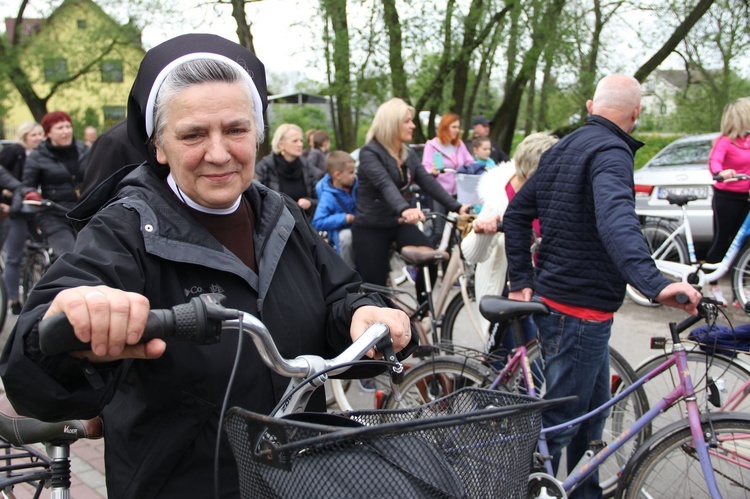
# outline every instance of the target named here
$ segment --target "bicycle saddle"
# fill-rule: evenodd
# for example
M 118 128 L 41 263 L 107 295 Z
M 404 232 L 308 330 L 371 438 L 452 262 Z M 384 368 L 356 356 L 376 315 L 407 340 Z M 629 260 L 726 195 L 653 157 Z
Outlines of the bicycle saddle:
M 433 249 L 427 246 L 404 246 L 399 254 L 410 264 L 415 265 L 420 265 L 443 260 L 447 260 L 451 257 L 447 252 Z
M 503 322 L 515 318 L 531 314 L 541 314 L 546 315 L 550 312 L 548 308 L 544 303 L 538 302 L 525 302 L 513 300 L 500 296 L 485 296 L 480 300 L 479 309 L 481 315 L 492 323 Z
M 683 206 L 689 203 L 689 202 L 697 200 L 699 198 L 693 194 L 687 194 L 679 195 L 670 193 L 666 198 L 669 203 L 673 205 L 679 206 Z
M 24 445 L 42 442 L 56 442 L 65 441 L 72 442 L 81 438 L 96 439 L 103 437 L 103 424 L 100 417 L 88 420 L 71 420 L 52 423 L 43 422 L 35 419 L 18 415 L 4 394 L 0 399 L 0 436 L 14 445 Z

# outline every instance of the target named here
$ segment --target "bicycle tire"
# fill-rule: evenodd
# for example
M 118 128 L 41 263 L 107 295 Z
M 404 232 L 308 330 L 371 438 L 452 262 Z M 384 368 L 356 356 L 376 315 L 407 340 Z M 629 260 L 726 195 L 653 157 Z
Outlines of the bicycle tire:
M 730 396 L 740 390 L 742 386 L 750 377 L 750 367 L 738 360 L 715 354 L 711 355 L 696 347 L 687 353 L 688 368 L 694 386 L 699 407 L 706 407 L 709 395 L 706 384 L 707 376 L 711 375 L 714 380 L 723 406 Z M 660 400 L 676 387 L 678 381 L 675 367 L 655 377 L 645 384 L 643 388 L 651 406 Z M 654 432 L 667 424 L 680 420 L 687 416 L 685 401 L 681 400 L 674 404 L 661 414 L 651 425 Z M 643 362 L 636 370 L 636 375 L 639 379 L 670 358 L 671 353 L 667 352 L 652 357 Z M 743 402 L 738 406 L 737 410 L 743 412 L 750 412 L 750 397 L 745 397 Z
M 743 308 L 750 302 L 750 245 L 746 245 L 741 251 L 732 268 L 732 287 L 735 298 Z
M 0 333 L 4 327 L 7 318 L 8 306 L 8 296 L 6 284 L 3 277 L 2 273 L 0 273 Z
M 25 303 L 31 291 L 51 264 L 51 258 L 49 252 L 45 250 L 36 250 L 28 255 L 22 274 L 22 298 Z
M 420 405 L 449 394 L 455 389 L 465 386 L 488 387 L 494 381 L 497 371 L 473 359 L 456 355 L 435 357 L 421 362 L 408 370 L 401 385 L 401 401 L 396 401 L 391 393 L 384 402 L 385 409 L 396 409 Z M 648 401 L 644 392 L 641 388 L 613 406 L 605 426 L 603 438 L 611 442 L 620 435 L 636 420 L 649 410 Z M 650 436 L 650 426 L 646 426 L 643 430 L 615 453 L 613 457 L 605 461 L 599 468 L 600 482 L 606 496 L 611 496 L 615 492 L 619 478 L 620 470 L 627 462 L 641 443 Z M 616 395 L 636 381 L 634 371 L 619 352 L 610 348 L 610 361 L 612 394 Z M 520 372 L 507 383 L 503 385 L 502 389 L 517 393 L 524 393 Z M 532 366 L 542 359 L 540 349 L 536 342 L 532 342 L 527 348 L 527 356 Z M 539 394 L 543 393 L 543 379 L 535 376 L 535 383 L 539 388 Z
M 694 447 L 691 431 L 687 421 L 684 420 L 662 435 L 655 435 L 654 443 L 648 442 L 649 447 L 626 469 L 617 492 L 618 498 L 667 497 L 710 497 Z M 750 474 L 745 473 L 742 466 L 731 463 L 722 457 L 739 451 L 744 459 L 748 458 L 747 450 L 750 439 L 750 416 L 737 413 L 703 415 L 701 423 L 704 435 L 708 434 L 716 437 L 716 446 L 708 450 L 719 490 L 724 498 L 750 497 Z
M 614 404 L 606 421 L 603 435 L 603 439 L 608 442 L 612 442 L 621 435 L 638 419 L 650 409 L 645 391 L 641 387 L 633 392 L 630 396 Z M 651 436 L 651 428 L 650 423 L 640 432 L 627 442 L 612 456 L 603 462 L 599 468 L 600 483 L 605 497 L 612 497 L 616 491 L 621 469 L 633 455 L 641 443 Z M 611 393 L 613 397 L 619 394 L 637 380 L 634 370 L 621 354 L 610 346 L 609 352 Z
M 467 312 L 463 298 L 460 292 L 451 299 L 442 318 L 440 332 L 441 341 L 448 344 L 462 344 L 458 340 L 458 335 L 456 329 L 456 325 L 467 325 L 471 328 L 471 321 L 465 314 L 470 313 L 474 313 L 477 321 L 481 324 L 482 318 L 478 310 L 478 304 L 475 299 L 473 286 L 469 286 L 469 296 L 473 312 Z M 464 341 L 462 346 L 472 346 L 476 348 L 475 344 L 469 345 L 472 341 Z M 478 348 L 483 348 L 483 345 Z
M 451 355 L 437 357 L 423 361 L 408 369 L 400 386 L 400 399 L 393 393 L 389 393 L 383 403 L 383 409 L 400 409 L 416 407 L 448 395 L 457 389 L 468 386 L 481 387 L 488 386 L 494 377 L 492 369 L 476 360 L 458 355 Z
M 671 222 L 661 219 L 653 221 L 646 221 L 642 227 L 642 232 L 650 253 L 653 257 L 656 250 L 665 242 L 668 237 L 678 229 L 678 226 Z M 684 264 L 688 264 L 690 259 L 687 246 L 682 236 L 676 236 L 660 255 L 656 255 L 659 259 L 664 260 L 678 262 Z M 661 305 L 657 302 L 653 302 L 644 296 L 636 289 L 628 283 L 626 290 L 626 295 L 635 303 L 642 306 L 656 307 Z

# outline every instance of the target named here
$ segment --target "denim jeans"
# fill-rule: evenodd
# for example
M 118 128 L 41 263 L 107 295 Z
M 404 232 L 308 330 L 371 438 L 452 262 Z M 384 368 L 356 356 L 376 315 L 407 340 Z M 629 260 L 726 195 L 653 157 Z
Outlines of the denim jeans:
M 543 415 L 543 425 L 547 428 L 572 420 L 607 402 L 610 398 L 609 347 L 612 319 L 600 322 L 583 320 L 554 311 L 549 316 L 534 316 L 545 361 L 546 393 L 544 398 L 551 399 L 573 395 L 577 396 L 579 400 L 546 411 Z M 568 472 L 572 471 L 589 446 L 590 442 L 601 439 L 605 423 L 608 415 L 607 411 L 575 426 L 561 430 L 554 435 L 548 434 L 547 439 L 555 473 L 558 467 L 563 448 L 567 447 L 566 454 Z M 592 498 L 603 497 L 598 482 L 598 472 L 594 472 L 584 483 L 568 497 L 575 498 Z

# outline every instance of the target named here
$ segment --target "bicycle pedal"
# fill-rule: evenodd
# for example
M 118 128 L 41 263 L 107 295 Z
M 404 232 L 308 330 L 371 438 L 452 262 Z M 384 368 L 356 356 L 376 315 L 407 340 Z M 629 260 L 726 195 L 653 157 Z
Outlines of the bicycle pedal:
M 707 380 L 707 386 L 709 390 L 709 395 L 708 400 L 714 407 L 719 408 L 721 407 L 721 397 L 719 388 L 713 378 L 709 376 Z

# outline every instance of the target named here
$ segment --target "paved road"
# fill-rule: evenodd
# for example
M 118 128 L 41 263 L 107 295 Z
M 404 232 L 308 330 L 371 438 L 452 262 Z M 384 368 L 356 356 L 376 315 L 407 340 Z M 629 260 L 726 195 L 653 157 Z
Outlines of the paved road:
M 667 336 L 669 321 L 679 321 L 687 316 L 684 312 L 666 307 L 648 308 L 636 305 L 626 299 L 625 303 L 615 316 L 611 343 L 634 367 L 655 353 L 649 349 L 650 338 L 655 335 Z M 79 499 L 99 499 L 106 498 L 106 490 L 104 482 L 103 441 L 82 441 L 72 446 L 73 460 L 73 484 L 72 497 Z M 748 323 L 748 316 L 739 310 L 729 306 L 727 310 L 732 320 L 739 324 Z M 0 337 L 0 346 L 4 345 L 16 319 L 10 314 Z M 369 404 L 373 395 L 360 392 L 355 394 L 350 390 L 354 402 Z M 726 297 L 731 295 L 728 281 L 721 283 Z M 26 491 L 17 490 L 19 499 L 33 496 Z M 50 497 L 48 493 L 42 497 Z

